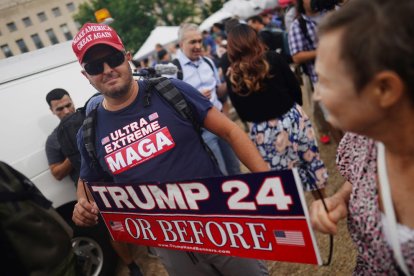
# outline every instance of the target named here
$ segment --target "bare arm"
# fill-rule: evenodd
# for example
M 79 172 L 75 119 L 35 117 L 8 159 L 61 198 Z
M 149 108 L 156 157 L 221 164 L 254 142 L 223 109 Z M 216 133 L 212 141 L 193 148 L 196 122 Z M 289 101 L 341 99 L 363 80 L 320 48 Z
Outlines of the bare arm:
M 56 179 L 60 181 L 61 180 L 65 177 L 71 172 L 73 168 L 71 163 L 69 159 L 67 157 L 65 160 L 60 163 L 56 163 L 49 165 L 50 170 L 52 174 Z
M 352 190 L 352 185 L 350 182 L 346 181 L 341 188 L 332 196 L 325 199 L 325 202 L 327 206 L 329 213 L 326 212 L 320 199 L 312 203 L 310 210 L 310 215 L 313 228 L 323 233 L 336 234 L 337 232 L 337 225 L 339 221 L 347 216 L 348 212 L 348 205 L 350 197 Z
M 204 122 L 204 126 L 209 130 L 219 136 L 225 140 L 229 143 L 240 160 L 251 172 L 260 172 L 269 171 L 269 166 L 263 159 L 255 146 L 251 141 L 243 130 L 239 126 L 229 119 L 222 113 L 215 108 L 211 108 L 208 112 Z
M 292 59 L 295 64 L 301 64 L 310 61 L 314 60 L 316 57 L 316 50 L 312 50 L 310 51 L 302 51 L 297 53 L 292 56 Z

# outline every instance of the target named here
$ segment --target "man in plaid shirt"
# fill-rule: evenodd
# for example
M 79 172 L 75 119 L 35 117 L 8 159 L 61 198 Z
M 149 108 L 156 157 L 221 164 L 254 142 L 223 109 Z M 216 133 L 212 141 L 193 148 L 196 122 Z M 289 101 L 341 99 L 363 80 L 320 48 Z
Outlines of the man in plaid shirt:
M 316 56 L 317 36 L 316 34 L 317 24 L 323 16 L 323 13 L 312 11 L 310 4 L 311 0 L 297 0 L 297 9 L 298 17 L 293 22 L 290 28 L 288 36 L 288 40 L 293 62 L 297 64 L 305 64 L 306 72 L 305 72 L 310 78 L 314 85 L 317 81 L 317 77 L 314 66 L 314 61 Z M 301 24 L 303 24 L 307 31 L 303 32 Z
M 312 90 L 318 79 L 315 69 L 314 64 L 316 56 L 317 38 L 317 25 L 326 12 L 313 11 L 311 7 L 311 0 L 297 0 L 297 18 L 293 21 L 288 34 L 288 40 L 293 62 L 296 64 L 301 64 L 305 65 L 303 68 L 304 73 L 309 76 L 312 84 Z M 326 114 L 324 114 L 324 108 L 317 105 L 311 108 L 313 111 L 316 125 L 321 133 L 320 141 L 325 144 L 330 142 L 329 131 L 334 137 L 338 143 L 342 135 L 341 133 L 326 122 Z

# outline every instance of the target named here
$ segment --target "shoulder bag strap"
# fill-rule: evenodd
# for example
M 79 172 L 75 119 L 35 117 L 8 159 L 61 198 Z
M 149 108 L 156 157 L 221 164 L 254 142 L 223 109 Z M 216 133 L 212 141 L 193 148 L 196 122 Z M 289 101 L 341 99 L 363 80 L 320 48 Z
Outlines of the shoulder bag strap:
M 214 74 L 216 70 L 215 69 L 215 65 L 212 64 L 212 61 L 207 58 L 203 56 L 202 57 L 202 58 L 209 66 L 213 72 Z
M 91 160 L 91 163 L 92 167 L 93 167 L 100 164 L 99 163 L 96 153 L 95 142 L 95 133 L 97 117 L 97 111 L 99 104 L 88 114 L 83 123 L 82 128 L 83 141 L 87 152 Z
M 389 231 L 393 249 L 394 257 L 398 263 L 402 271 L 408 276 L 410 275 L 406 264 L 404 260 L 399 241 L 398 237 L 396 219 L 391 197 L 390 188 L 386 167 L 385 154 L 385 149 L 383 143 L 377 143 L 377 162 L 380 188 L 381 190 L 381 197 L 384 208 L 384 211 L 387 222 L 388 225 L 384 225 L 384 227 L 387 227 Z

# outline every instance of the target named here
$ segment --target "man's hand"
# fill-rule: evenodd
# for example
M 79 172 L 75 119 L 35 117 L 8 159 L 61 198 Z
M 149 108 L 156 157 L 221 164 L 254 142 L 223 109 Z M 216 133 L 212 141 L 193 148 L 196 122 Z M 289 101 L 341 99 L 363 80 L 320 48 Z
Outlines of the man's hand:
M 210 99 L 212 95 L 212 91 L 211 89 L 203 88 L 205 89 L 201 89 L 200 92 L 208 99 Z
M 74 208 L 72 219 L 76 225 L 80 226 L 84 226 L 84 227 L 96 225 L 98 222 L 98 214 L 99 212 L 97 206 L 95 202 L 89 203 L 86 198 L 80 198 Z

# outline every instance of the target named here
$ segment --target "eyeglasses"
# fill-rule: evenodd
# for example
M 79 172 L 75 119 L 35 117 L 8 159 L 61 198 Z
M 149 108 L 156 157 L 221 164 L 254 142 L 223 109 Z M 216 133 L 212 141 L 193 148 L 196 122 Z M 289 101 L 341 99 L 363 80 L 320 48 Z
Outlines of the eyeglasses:
M 66 108 L 70 108 L 72 107 L 72 103 L 69 103 L 63 106 L 61 106 L 55 109 L 56 112 L 60 112 L 64 110 Z
M 105 63 L 112 68 L 114 68 L 122 64 L 125 60 L 125 56 L 123 52 L 118 52 L 118 51 L 114 53 L 97 60 L 95 60 L 85 64 L 84 67 L 85 71 L 90 75 L 97 75 L 103 73 L 104 69 L 104 63 Z

